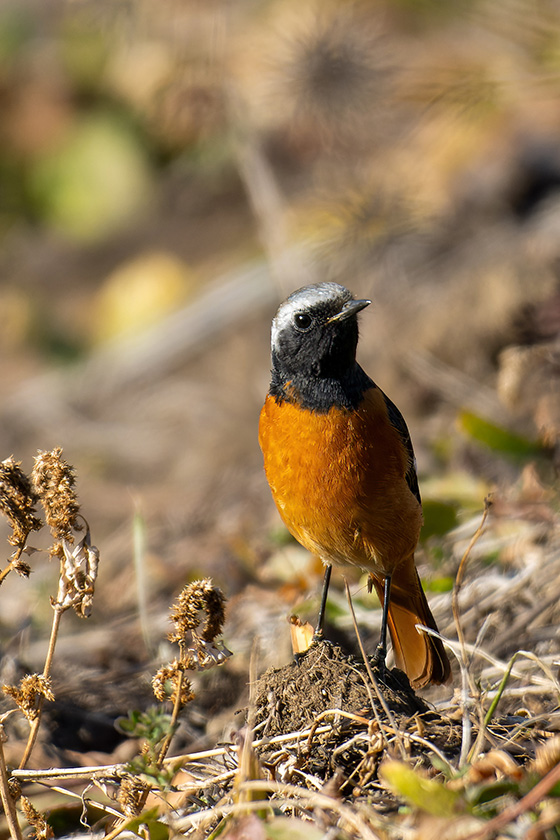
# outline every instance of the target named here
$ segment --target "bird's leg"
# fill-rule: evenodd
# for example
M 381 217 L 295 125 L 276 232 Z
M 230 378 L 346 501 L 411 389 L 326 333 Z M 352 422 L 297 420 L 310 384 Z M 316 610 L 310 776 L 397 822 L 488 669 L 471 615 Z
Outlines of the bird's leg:
M 320 607 L 316 626 L 313 638 L 314 642 L 322 641 L 324 637 L 324 623 L 326 606 L 332 568 L 332 564 L 327 564 L 325 567 Z
M 384 593 L 382 615 L 381 631 L 380 640 L 375 653 L 375 659 L 383 675 L 385 668 L 385 664 L 387 652 L 387 631 L 391 584 L 391 575 L 386 575 L 384 581 Z

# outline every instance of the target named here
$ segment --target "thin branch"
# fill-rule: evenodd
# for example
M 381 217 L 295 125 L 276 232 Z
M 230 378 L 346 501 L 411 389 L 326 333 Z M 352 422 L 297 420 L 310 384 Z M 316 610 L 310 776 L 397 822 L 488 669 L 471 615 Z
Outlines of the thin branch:
M 10 793 L 8 776 L 5 759 L 3 744 L 5 737 L 4 727 L 0 724 L 0 795 L 9 829 L 12 840 L 23 840 L 20 826 L 17 817 L 14 799 Z
M 29 759 L 35 744 L 39 730 L 41 719 L 41 713 L 44 702 L 44 696 L 40 696 L 37 705 L 37 715 L 31 722 L 29 735 L 25 750 L 19 766 L 20 770 L 25 768 Z M 50 638 L 43 673 L 45 679 L 49 678 L 63 610 L 55 606 Z
M 127 771 L 127 764 L 112 764 L 87 767 L 36 769 L 15 769 L 11 775 L 20 782 L 40 782 L 49 779 L 74 779 L 89 778 L 93 776 L 110 781 L 117 781 L 120 776 Z M 166 758 L 164 762 L 164 766 L 171 764 L 183 767 L 210 758 L 216 758 L 238 752 L 238 747 L 232 743 L 227 746 Z M 297 744 L 309 736 L 311 728 L 300 731 L 296 731 L 272 737 L 267 737 L 253 741 L 253 746 L 286 744 L 292 741 Z M 326 724 L 315 729 L 315 734 L 325 734 L 333 729 L 331 724 Z
M 5 568 L 0 571 L 0 586 L 4 580 L 7 576 L 17 565 L 25 548 L 25 543 L 18 547 L 8 562 L 8 564 Z M 25 539 L 27 540 L 27 536 Z

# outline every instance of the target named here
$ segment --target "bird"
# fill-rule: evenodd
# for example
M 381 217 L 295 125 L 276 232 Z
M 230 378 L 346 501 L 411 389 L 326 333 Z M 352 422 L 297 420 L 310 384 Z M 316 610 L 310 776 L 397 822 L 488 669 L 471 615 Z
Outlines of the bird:
M 282 302 L 271 324 L 271 381 L 259 418 L 259 442 L 263 455 L 265 474 L 281 519 L 295 539 L 323 562 L 325 568 L 321 602 L 314 640 L 322 640 L 326 602 L 332 567 L 356 566 L 368 573 L 369 589 L 375 588 L 382 606 L 381 638 L 374 654 L 384 674 L 388 628 L 396 666 L 406 673 L 413 689 L 449 681 L 450 664 L 440 638 L 417 630 L 417 623 L 437 631 L 416 567 L 414 557 L 423 520 L 414 452 L 407 426 L 400 411 L 357 362 L 358 314 L 372 302 L 355 298 L 347 288 L 335 282 L 320 282 L 297 289 Z

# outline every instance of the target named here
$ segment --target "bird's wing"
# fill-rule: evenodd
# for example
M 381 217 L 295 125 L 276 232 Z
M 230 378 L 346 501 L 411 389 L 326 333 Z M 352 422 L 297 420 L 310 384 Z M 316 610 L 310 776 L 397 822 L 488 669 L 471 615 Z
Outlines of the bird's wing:
M 401 413 L 395 404 L 383 393 L 389 419 L 394 428 L 398 431 L 404 446 L 408 454 L 408 466 L 405 475 L 406 480 L 411 491 L 421 504 L 421 498 L 418 483 L 416 467 L 416 460 L 408 428 L 404 419 Z

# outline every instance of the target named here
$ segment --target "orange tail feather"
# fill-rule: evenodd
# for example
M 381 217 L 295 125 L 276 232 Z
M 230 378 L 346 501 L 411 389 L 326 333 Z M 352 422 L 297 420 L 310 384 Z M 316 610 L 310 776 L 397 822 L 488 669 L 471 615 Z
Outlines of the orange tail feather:
M 437 638 L 418 631 L 414 625 L 421 624 L 437 631 L 437 626 L 429 607 L 414 562 L 412 554 L 409 559 L 397 567 L 392 576 L 388 623 L 396 666 L 407 674 L 413 688 L 420 688 L 430 683 L 438 684 L 447 682 L 450 676 L 450 664 L 441 641 Z M 383 602 L 384 582 L 372 575 L 371 579 L 382 604 Z

